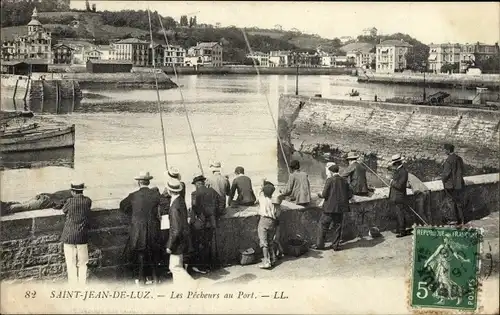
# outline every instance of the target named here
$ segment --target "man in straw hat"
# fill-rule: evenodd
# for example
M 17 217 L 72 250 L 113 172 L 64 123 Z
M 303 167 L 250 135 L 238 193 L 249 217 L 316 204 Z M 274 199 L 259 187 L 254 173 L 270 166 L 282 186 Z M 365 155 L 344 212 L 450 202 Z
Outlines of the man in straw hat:
M 392 178 L 390 182 L 389 200 L 394 206 L 397 222 L 397 233 L 396 237 L 400 238 L 411 234 L 411 230 L 406 230 L 406 222 L 405 213 L 407 209 L 408 202 L 407 197 L 407 193 L 408 173 L 403 164 L 403 160 L 400 154 L 394 154 L 391 159 L 391 164 L 394 170 Z
M 464 164 L 463 159 L 454 152 L 455 147 L 451 144 L 445 144 L 444 147 L 447 157 L 444 163 L 441 178 L 445 191 L 452 201 L 456 219 L 456 223 L 461 224 L 465 224 L 464 213 L 463 196 L 465 187 L 464 174 Z
M 347 158 L 349 165 L 342 173 L 341 176 L 348 179 L 348 182 L 351 188 L 354 195 L 365 196 L 369 194 L 366 175 L 366 169 L 358 161 L 359 155 L 352 151 L 348 153 Z
M 192 193 L 192 213 L 194 217 L 192 221 L 192 227 L 191 231 L 193 236 L 193 245 L 195 249 L 195 253 L 196 257 L 193 257 L 193 271 L 201 273 L 206 273 L 210 268 L 214 262 L 214 253 L 212 244 L 214 237 L 216 226 L 216 215 L 219 208 L 220 197 L 214 189 L 205 185 L 206 178 L 202 175 L 196 175 L 191 183 L 197 188 Z
M 83 195 L 83 191 L 85 187 L 84 183 L 80 182 L 71 183 L 71 189 L 72 197 L 67 200 L 62 209 L 63 213 L 66 215 L 65 222 L 61 237 L 63 245 L 69 283 L 86 284 L 87 275 L 88 251 L 88 241 L 89 219 L 92 203 L 91 199 Z
M 316 244 L 313 245 L 313 249 L 325 250 L 324 243 L 327 231 L 332 223 L 336 227 L 335 232 L 335 236 L 333 241 L 332 248 L 336 251 L 340 250 L 340 244 L 342 233 L 343 214 L 350 211 L 349 200 L 352 196 L 352 192 L 346 180 L 339 175 L 339 167 L 336 165 L 331 165 L 328 171 L 332 172 L 332 177 L 328 178 L 326 182 L 322 193 L 318 194 L 320 198 L 324 198 L 323 211 L 319 221 Z
M 160 195 L 158 189 L 149 189 L 150 180 L 153 179 L 149 172 L 141 172 L 138 176 L 134 178 L 138 183 L 140 189 L 130 194 L 120 202 L 120 210 L 131 216 L 131 220 L 129 230 L 129 237 L 125 247 L 124 254 L 126 259 L 130 261 L 137 267 L 135 271 L 136 277 L 135 284 L 145 283 L 145 267 L 150 267 L 154 281 L 157 281 L 156 268 L 161 257 L 160 236 L 160 217 L 158 212 L 158 208 L 160 200 Z
M 191 280 L 190 276 L 184 268 L 183 257 L 184 253 L 188 250 L 189 243 L 188 241 L 189 235 L 187 217 L 187 209 L 184 198 L 182 198 L 180 194 L 184 188 L 179 180 L 171 177 L 167 182 L 166 187 L 171 197 L 169 211 L 169 223 L 170 223 L 168 240 L 166 246 L 167 253 L 170 254 L 169 263 L 169 268 L 173 277 L 174 283 L 185 283 L 186 280 Z
M 215 190 L 219 196 L 219 200 L 218 207 L 216 214 L 218 217 L 224 213 L 226 206 L 226 199 L 230 192 L 230 184 L 228 178 L 221 174 L 221 162 L 217 161 L 210 163 L 210 168 L 211 174 L 206 180 L 206 186 Z

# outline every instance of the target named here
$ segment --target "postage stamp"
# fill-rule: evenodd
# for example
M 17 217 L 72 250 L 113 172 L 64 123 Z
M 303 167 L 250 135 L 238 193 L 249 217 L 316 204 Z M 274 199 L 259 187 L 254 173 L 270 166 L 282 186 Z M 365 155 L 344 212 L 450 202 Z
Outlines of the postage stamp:
M 412 262 L 410 288 L 410 306 L 415 309 L 422 308 L 433 308 L 468 311 L 478 311 L 478 292 L 480 288 L 480 280 L 479 276 L 483 234 L 482 229 L 476 228 L 444 227 L 427 227 L 415 226 L 412 251 Z

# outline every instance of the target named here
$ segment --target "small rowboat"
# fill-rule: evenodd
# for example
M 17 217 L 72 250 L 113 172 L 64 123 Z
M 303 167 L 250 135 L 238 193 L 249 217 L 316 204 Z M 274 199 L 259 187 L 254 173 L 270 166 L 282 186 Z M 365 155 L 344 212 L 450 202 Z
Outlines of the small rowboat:
M 0 153 L 34 151 L 59 148 L 74 147 L 75 139 L 75 126 L 72 125 L 68 127 L 49 127 L 41 128 L 37 126 L 23 130 L 0 132 Z

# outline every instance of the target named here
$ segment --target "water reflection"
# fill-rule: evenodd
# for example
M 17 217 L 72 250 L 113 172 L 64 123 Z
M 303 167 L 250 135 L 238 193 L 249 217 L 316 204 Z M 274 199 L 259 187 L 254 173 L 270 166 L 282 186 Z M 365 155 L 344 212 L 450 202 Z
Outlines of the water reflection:
M 23 152 L 18 152 L 0 153 L 0 170 L 30 168 L 40 168 L 50 166 L 58 166 L 74 168 L 75 152 L 75 148 L 64 148 L 60 149 L 46 150 Z
M 26 100 L 12 99 L 2 98 L 0 104 L 0 109 L 3 111 L 31 111 L 35 113 L 42 114 L 67 114 L 72 113 L 80 108 L 81 102 L 79 99 L 62 99 L 58 101 L 54 100 L 46 100 L 36 99 Z

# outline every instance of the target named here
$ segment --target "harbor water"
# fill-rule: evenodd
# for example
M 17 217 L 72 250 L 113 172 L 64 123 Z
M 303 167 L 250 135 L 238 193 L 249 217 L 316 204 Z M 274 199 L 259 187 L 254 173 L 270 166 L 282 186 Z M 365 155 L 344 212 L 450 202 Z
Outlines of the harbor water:
M 52 192 L 67 188 L 73 179 L 83 180 L 88 188 L 86 192 L 94 201 L 94 207 L 117 206 L 118 202 L 137 187 L 133 179 L 141 170 L 150 171 L 154 177 L 151 184 L 163 190 L 165 166 L 160 123 L 155 90 L 94 90 L 82 92 L 93 97 L 85 98 L 78 104 L 63 104 L 55 108 L 54 104 L 28 104 L 31 110 L 45 117 L 76 125 L 76 139 L 74 155 L 74 162 L 43 167 L 17 168 L 15 161 L 10 160 L 1 173 L 1 201 L 20 201 L 28 199 L 41 192 Z M 243 166 L 257 188 L 262 178 L 277 182 L 277 148 L 276 133 L 266 100 L 266 95 L 275 120 L 278 112 L 277 104 L 280 94 L 295 93 L 295 75 L 269 75 L 260 77 L 253 75 L 230 75 L 225 76 L 191 75 L 180 77 L 178 83 L 181 87 L 205 175 L 209 173 L 209 160 L 221 160 L 224 172 L 232 180 L 235 166 Z M 160 90 L 169 165 L 179 169 L 188 187 L 188 193 L 192 190 L 191 180 L 194 175 L 200 172 L 179 89 Z M 345 76 L 299 76 L 299 94 L 313 96 L 320 93 L 324 98 L 353 99 L 347 95 L 354 88 L 361 94 L 355 99 L 373 100 L 375 95 L 381 100 L 395 96 L 415 97 L 423 94 L 422 87 L 388 85 L 357 82 L 355 77 Z M 319 191 L 324 179 L 324 164 L 312 162 L 304 167 L 310 174 L 313 192 Z M 455 97 L 473 99 L 475 92 L 468 90 L 427 89 L 427 94 L 443 90 Z M 11 110 L 23 107 L 10 101 L 2 98 L 2 110 Z

